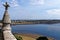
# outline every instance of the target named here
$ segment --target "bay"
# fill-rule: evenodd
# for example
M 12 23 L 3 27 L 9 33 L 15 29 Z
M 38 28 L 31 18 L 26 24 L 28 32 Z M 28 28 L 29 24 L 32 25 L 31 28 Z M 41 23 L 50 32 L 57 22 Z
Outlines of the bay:
M 29 25 L 16 25 L 12 26 L 12 32 L 21 33 L 29 33 L 38 34 L 50 37 L 57 39 L 55 40 L 60 40 L 60 24 L 33 24 Z

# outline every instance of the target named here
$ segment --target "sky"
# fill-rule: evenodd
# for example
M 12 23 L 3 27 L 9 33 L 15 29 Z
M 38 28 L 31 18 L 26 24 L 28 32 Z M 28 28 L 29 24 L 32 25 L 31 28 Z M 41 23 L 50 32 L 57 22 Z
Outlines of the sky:
M 0 0 L 0 19 L 2 19 L 3 18 L 4 10 L 5 12 L 3 4 L 6 2 L 8 2 L 8 3 L 10 6 L 8 10 L 8 12 L 10 16 L 11 19 L 24 20 L 36 20 L 49 19 L 60 19 L 60 0 Z

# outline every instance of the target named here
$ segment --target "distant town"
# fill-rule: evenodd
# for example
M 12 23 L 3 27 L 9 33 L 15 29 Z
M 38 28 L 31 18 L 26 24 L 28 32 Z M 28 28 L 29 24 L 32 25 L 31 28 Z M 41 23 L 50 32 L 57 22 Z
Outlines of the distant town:
M 53 24 L 60 23 L 60 20 L 11 20 L 11 25 L 22 24 Z M 2 20 L 0 20 L 0 25 L 2 25 Z

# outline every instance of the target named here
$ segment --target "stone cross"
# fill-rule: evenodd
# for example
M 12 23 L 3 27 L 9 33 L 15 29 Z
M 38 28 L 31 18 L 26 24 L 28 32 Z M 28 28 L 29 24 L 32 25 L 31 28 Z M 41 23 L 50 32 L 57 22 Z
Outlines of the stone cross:
M 5 8 L 5 10 L 8 10 L 8 7 L 10 7 L 8 3 L 7 2 L 4 4 L 3 5 Z

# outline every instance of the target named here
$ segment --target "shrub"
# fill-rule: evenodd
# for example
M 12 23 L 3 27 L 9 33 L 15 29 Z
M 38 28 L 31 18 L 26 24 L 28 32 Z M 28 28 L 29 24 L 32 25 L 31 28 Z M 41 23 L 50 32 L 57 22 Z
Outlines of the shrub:
M 21 36 L 15 35 L 16 39 L 19 40 L 23 40 Z
M 48 40 L 48 38 L 46 37 L 39 37 L 35 40 Z

